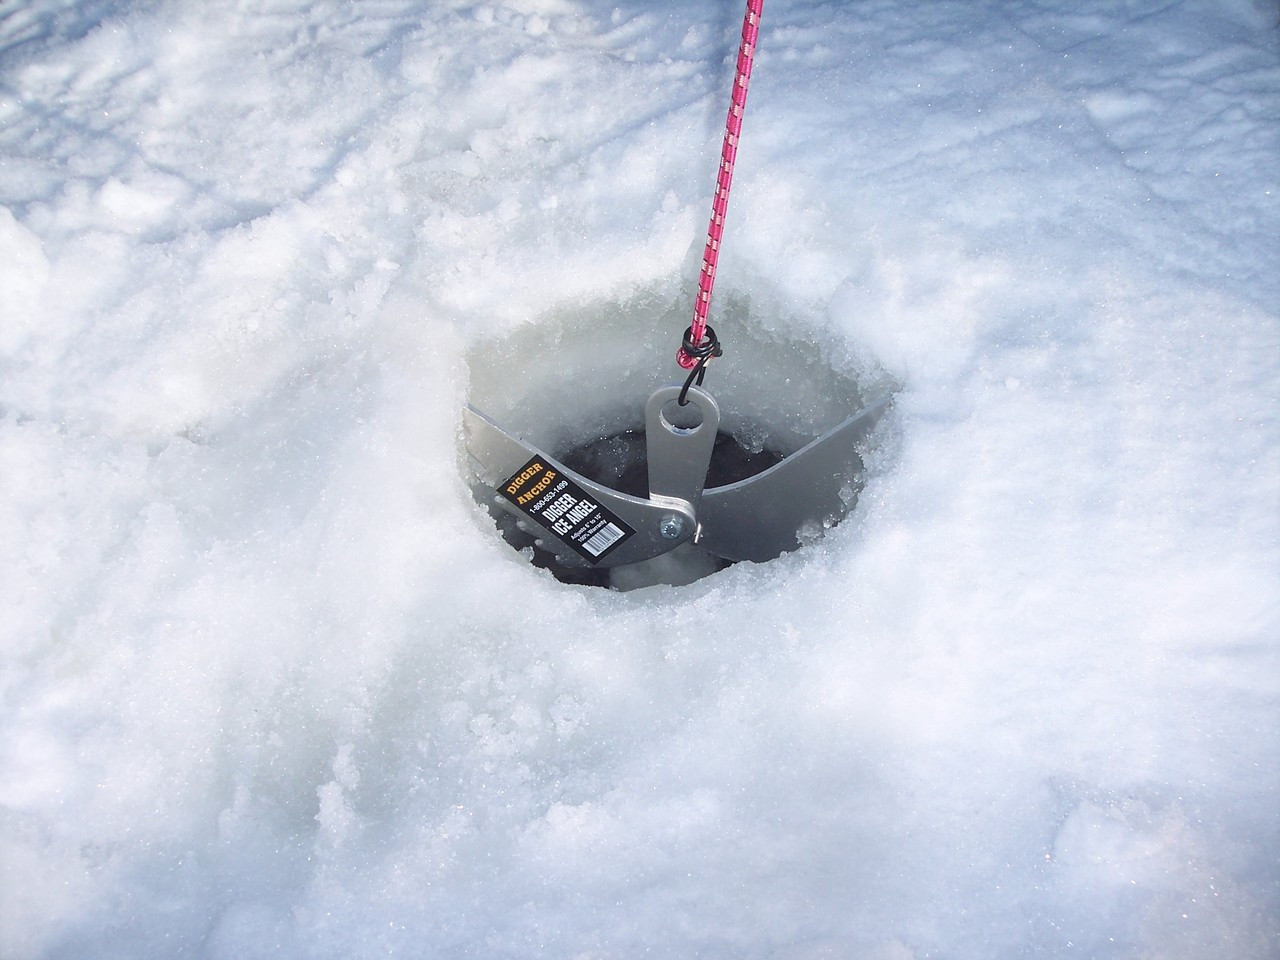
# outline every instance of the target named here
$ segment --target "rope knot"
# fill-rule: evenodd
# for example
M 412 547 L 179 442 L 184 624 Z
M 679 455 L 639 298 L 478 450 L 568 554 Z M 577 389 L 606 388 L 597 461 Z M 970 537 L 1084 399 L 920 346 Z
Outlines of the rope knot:
M 684 384 L 677 403 L 681 406 L 687 405 L 687 392 L 693 384 L 702 386 L 706 364 L 713 358 L 723 356 L 723 350 L 713 328 L 708 325 L 704 328 L 704 335 L 699 343 L 694 344 L 692 326 L 686 329 L 681 348 L 677 355 L 677 361 L 682 368 L 689 369 L 690 373 Z

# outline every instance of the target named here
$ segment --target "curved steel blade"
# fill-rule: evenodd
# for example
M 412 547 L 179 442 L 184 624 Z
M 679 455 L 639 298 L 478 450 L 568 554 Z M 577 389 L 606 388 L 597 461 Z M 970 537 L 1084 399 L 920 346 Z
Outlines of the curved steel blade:
M 760 474 L 728 485 L 705 489 L 696 507 L 701 529 L 698 545 L 711 553 L 729 560 L 767 561 L 800 546 L 797 532 L 807 525 L 839 518 L 847 511 L 846 499 L 856 481 L 858 458 L 855 446 L 867 437 L 887 407 L 890 397 L 884 396 Z
M 536 458 L 573 483 L 635 531 L 592 563 L 602 568 L 634 563 L 656 557 L 693 538 L 697 528 L 693 503 L 678 495 L 684 488 L 678 481 L 662 487 L 673 495 L 660 495 L 655 499 L 642 499 L 608 488 L 564 466 L 539 448 L 506 431 L 480 411 L 468 405 L 462 414 L 467 447 L 480 488 L 490 503 L 514 515 L 525 526 L 536 533 L 540 545 L 573 566 L 588 563 L 552 529 L 509 501 L 500 491 L 500 486 Z M 705 430 L 672 435 L 670 456 L 685 460 L 684 474 L 699 469 L 705 477 L 712 447 L 704 442 Z M 712 410 L 715 402 L 708 396 L 706 400 Z M 667 484 L 659 470 L 659 484 Z M 693 462 L 702 457 L 700 468 Z M 714 425 L 710 433 L 714 443 Z

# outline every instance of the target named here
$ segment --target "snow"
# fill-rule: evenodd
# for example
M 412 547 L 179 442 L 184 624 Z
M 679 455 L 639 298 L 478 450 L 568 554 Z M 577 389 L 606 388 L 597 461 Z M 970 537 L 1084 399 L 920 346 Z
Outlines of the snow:
M 707 379 L 727 413 L 803 434 L 888 385 L 894 409 L 867 453 L 867 484 L 851 516 L 818 542 L 766 565 L 740 564 L 690 585 L 619 592 L 561 584 L 504 545 L 468 492 L 459 410 L 477 397 L 552 433 L 588 433 L 616 415 L 627 394 L 672 379 L 706 224 L 741 4 L 563 0 L 268 0 L 206 5 L 154 0 L 36 0 L 0 9 L 0 898 L 0 955 L 9 958 L 707 957 L 785 960 L 1061 957 L 1266 960 L 1280 955 L 1280 582 L 1280 9 L 1261 0 L 776 3 L 766 5 L 712 315 L 728 353 Z

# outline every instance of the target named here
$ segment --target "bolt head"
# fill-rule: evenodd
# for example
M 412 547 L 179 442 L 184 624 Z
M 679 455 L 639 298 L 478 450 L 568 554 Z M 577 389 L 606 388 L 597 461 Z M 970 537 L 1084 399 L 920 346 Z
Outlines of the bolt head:
M 666 539 L 673 540 L 680 538 L 686 530 L 686 522 L 685 518 L 677 514 L 672 514 L 663 517 L 659 524 L 659 531 L 662 537 Z

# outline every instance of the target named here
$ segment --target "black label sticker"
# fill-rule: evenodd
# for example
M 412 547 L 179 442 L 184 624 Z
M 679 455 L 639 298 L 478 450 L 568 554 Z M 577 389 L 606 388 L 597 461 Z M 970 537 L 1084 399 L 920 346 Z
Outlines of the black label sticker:
M 591 563 L 597 562 L 635 533 L 633 529 L 589 495 L 558 468 L 536 456 L 498 488 L 499 493 Z

